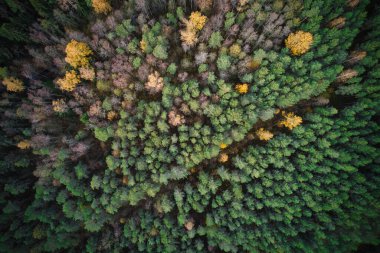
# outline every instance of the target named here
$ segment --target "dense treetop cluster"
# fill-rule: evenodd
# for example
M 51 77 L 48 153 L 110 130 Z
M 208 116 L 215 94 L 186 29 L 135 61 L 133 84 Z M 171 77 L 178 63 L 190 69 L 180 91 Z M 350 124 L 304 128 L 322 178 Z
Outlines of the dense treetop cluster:
M 158 0 L 47 0 L 7 1 L 0 3 L 0 59 L 0 130 L 3 137 L 0 147 L 3 155 L 0 160 L 1 212 L 0 252 L 328 252 L 351 252 L 362 244 L 378 244 L 380 209 L 379 125 L 380 91 L 380 19 L 378 2 L 367 0 Z

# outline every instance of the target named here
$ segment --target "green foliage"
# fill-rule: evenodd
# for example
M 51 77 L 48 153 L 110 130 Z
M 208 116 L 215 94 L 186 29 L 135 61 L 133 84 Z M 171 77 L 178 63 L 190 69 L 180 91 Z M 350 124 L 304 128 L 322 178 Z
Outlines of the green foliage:
M 0 78 L 4 79 L 4 78 L 8 76 L 7 72 L 7 68 L 5 67 L 0 67 Z
M 129 42 L 127 48 L 127 49 L 129 53 L 133 54 L 137 53 L 138 47 L 139 40 L 138 42 L 137 38 L 135 38 Z
M 132 19 L 127 19 L 123 21 L 123 22 L 116 26 L 115 33 L 116 31 L 117 36 L 122 37 L 120 38 L 125 38 L 135 31 L 135 27 L 132 25 L 131 20 Z
M 28 42 L 29 40 L 27 34 L 18 27 L 16 25 L 9 23 L 2 23 L 2 24 L 0 27 L 0 36 L 12 41 L 19 42 Z
M 208 68 L 207 64 L 201 64 L 200 66 L 199 64 L 198 71 L 200 73 L 206 72 Z
M 0 187 L 1 219 L 0 252 L 310 252 L 353 252 L 362 244 L 379 244 L 380 157 L 379 153 L 380 49 L 378 4 L 373 1 L 315 1 L 309 0 L 279 1 L 110 1 L 113 10 L 107 15 L 95 15 L 90 1 L 6 1 L 0 7 L 4 21 L 1 26 L 1 60 L 0 133 Z M 91 50 L 88 67 L 71 69 L 65 61 L 67 44 L 71 39 L 86 43 Z M 298 31 L 311 32 L 314 42 L 306 53 L 294 56 L 284 46 L 288 35 Z M 55 83 L 67 72 L 77 73 L 80 81 L 72 92 L 61 91 Z M 303 122 L 292 129 L 282 127 L 293 112 Z M 193 46 L 181 43 L 181 32 L 185 29 L 196 38 Z M 195 31 L 190 22 L 197 22 L 201 14 L 207 18 L 204 26 Z M 18 78 L 26 90 L 17 94 L 10 89 Z M 331 25 L 338 17 L 339 25 Z
M 234 24 L 235 20 L 235 13 L 231 12 L 228 12 L 226 15 L 226 17 L 224 25 L 224 29 L 227 30 Z
M 140 57 L 137 57 L 133 59 L 133 64 L 132 62 L 133 66 L 134 69 L 138 69 L 141 65 L 142 61 Z
M 171 63 L 168 67 L 166 71 L 170 74 L 173 75 L 176 73 L 177 69 L 177 67 L 175 63 Z
M 231 65 L 231 61 L 230 56 L 229 56 L 225 54 L 221 54 L 218 58 L 217 62 L 217 66 L 220 71 L 227 70 Z
M 94 134 L 97 139 L 103 142 L 107 141 L 109 138 L 113 136 L 113 130 L 110 128 L 95 128 Z
M 157 45 L 153 50 L 153 55 L 159 59 L 163 59 L 164 60 L 168 58 L 167 49 L 162 45 Z
M 219 32 L 214 32 L 212 33 L 210 38 L 208 42 L 208 46 L 213 49 L 216 49 L 220 47 L 221 45 L 221 41 L 222 43 L 223 38 L 220 32 L 218 31 Z
M 97 80 L 96 82 L 96 86 L 99 91 L 102 92 L 109 91 L 110 89 L 110 83 L 104 80 Z
M 23 11 L 23 7 L 19 2 L 11 0 L 5 0 L 5 2 L 9 8 L 10 8 L 12 12 L 16 13 L 17 12 L 21 12 Z
M 49 3 L 50 2 L 52 1 L 36 0 L 29 0 L 29 1 L 33 7 L 38 13 L 40 16 L 45 17 L 49 16 L 49 6 L 50 8 Z
M 92 177 L 91 182 L 91 188 L 94 189 L 99 189 L 101 185 L 101 181 L 99 177 L 95 175 L 95 176 Z

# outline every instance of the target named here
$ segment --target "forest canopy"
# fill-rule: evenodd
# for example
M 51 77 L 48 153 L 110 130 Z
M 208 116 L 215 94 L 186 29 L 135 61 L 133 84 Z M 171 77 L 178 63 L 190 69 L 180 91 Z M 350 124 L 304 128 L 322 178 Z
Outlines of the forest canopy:
M 0 2 L 0 151 L 0 252 L 114 252 L 187 252 L 253 252 L 283 253 L 294 252 L 354 252 L 364 245 L 380 245 L 380 4 L 375 0 L 31 0 L 6 0 Z

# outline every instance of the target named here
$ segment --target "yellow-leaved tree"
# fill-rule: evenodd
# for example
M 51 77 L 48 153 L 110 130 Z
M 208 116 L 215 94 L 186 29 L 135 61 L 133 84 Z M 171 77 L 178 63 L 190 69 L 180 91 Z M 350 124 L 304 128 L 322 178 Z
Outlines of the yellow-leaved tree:
M 112 8 L 108 0 L 92 0 L 92 6 L 95 12 L 99 14 L 106 14 L 112 11 Z
M 89 57 L 92 53 L 92 51 L 89 46 L 85 43 L 83 42 L 79 42 L 75 40 L 71 40 L 67 45 L 65 51 L 66 52 L 66 56 L 65 61 L 75 68 L 83 67 L 87 67 L 89 64 Z
M 243 94 L 247 93 L 249 88 L 249 85 L 247 83 L 243 83 L 241 84 L 237 84 L 235 87 L 235 89 L 238 93 Z
M 189 46 L 193 46 L 197 41 L 197 32 L 201 30 L 204 26 L 207 20 L 207 17 L 203 15 L 199 12 L 198 11 L 196 12 L 192 12 L 189 18 L 189 20 L 184 19 L 183 21 L 185 25 L 185 29 L 180 31 L 181 37 L 182 42 L 185 44 Z
M 259 140 L 267 141 L 273 138 L 273 133 L 270 132 L 270 131 L 263 129 L 265 128 L 261 128 L 256 131 L 256 135 L 258 136 Z
M 148 76 L 148 80 L 145 84 L 145 87 L 149 92 L 154 94 L 155 93 L 160 92 L 163 88 L 164 84 L 164 80 L 159 74 L 159 72 L 155 71 L 155 72 L 151 74 Z
M 229 146 L 225 143 L 222 143 L 219 145 L 220 149 L 224 149 L 228 147 Z
M 22 81 L 16 78 L 12 77 L 6 77 L 8 78 L 4 78 L 3 83 L 5 87 L 6 85 L 7 91 L 16 92 L 20 92 L 24 90 L 25 88 Z
M 291 33 L 285 41 L 285 43 L 286 47 L 290 49 L 293 55 L 298 56 L 303 54 L 307 52 L 310 48 L 313 41 L 313 36 L 311 33 L 302 31 L 298 31 L 294 33 Z
M 296 115 L 292 112 L 286 113 L 287 112 L 282 112 L 282 117 L 283 115 L 284 119 L 278 122 L 278 126 L 282 127 L 283 126 L 284 126 L 291 130 L 296 127 L 302 123 L 302 119 L 301 117 Z
M 218 160 L 220 163 L 224 163 L 228 161 L 229 159 L 229 158 L 228 154 L 224 153 L 221 153 L 218 158 Z
M 66 72 L 65 77 L 58 80 L 57 79 L 57 83 L 61 89 L 66 91 L 70 91 L 74 90 L 77 85 L 78 84 L 80 83 L 80 79 L 76 72 L 73 70 Z
M 197 31 L 203 30 L 202 29 L 207 21 L 207 17 L 201 14 L 200 12 L 196 11 L 197 12 L 192 12 L 190 16 L 190 22 Z
M 29 141 L 27 140 L 24 140 L 20 141 L 17 145 L 18 148 L 22 149 L 26 149 L 30 148 L 31 145 Z
M 62 113 L 67 111 L 67 106 L 65 101 L 63 100 L 65 99 L 59 99 L 57 100 L 53 100 L 52 103 L 53 110 L 56 112 Z

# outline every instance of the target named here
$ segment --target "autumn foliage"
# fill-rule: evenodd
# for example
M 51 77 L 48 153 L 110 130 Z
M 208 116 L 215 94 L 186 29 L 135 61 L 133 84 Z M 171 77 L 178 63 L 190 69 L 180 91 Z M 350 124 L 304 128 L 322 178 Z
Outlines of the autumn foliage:
M 9 78 L 4 78 L 3 82 L 2 82 L 5 87 L 6 85 L 7 90 L 13 92 L 20 92 L 24 90 L 25 88 L 22 81 L 16 78 L 12 77 L 7 77 Z
M 189 20 L 184 19 L 183 21 L 185 25 L 185 29 L 180 31 L 181 36 L 181 40 L 187 45 L 189 46 L 193 46 L 197 41 L 197 32 L 201 30 L 204 26 L 207 20 L 207 17 L 202 15 L 200 12 L 192 12 L 189 18 Z
M 280 121 L 278 123 L 279 126 L 283 126 L 291 130 L 296 127 L 302 123 L 302 119 L 301 117 L 296 115 L 292 112 L 286 113 L 287 112 L 282 112 L 283 119 Z
M 151 93 L 156 93 L 160 92 L 163 88 L 164 84 L 163 78 L 161 77 L 157 71 L 156 71 L 148 76 L 148 80 L 145 84 L 145 88 Z
M 30 148 L 31 145 L 29 141 L 27 140 L 23 140 L 19 142 L 18 141 L 17 147 L 21 149 L 26 149 Z
M 228 145 L 224 143 L 222 143 L 219 145 L 220 149 L 224 149 L 228 147 Z
M 152 253 L 313 253 L 353 253 L 362 244 L 380 244 L 380 194 L 380 123 L 380 3 L 374 0 L 87 0 L 0 0 L 0 204 L 0 253 L 58 253 L 62 252 L 113 253 L 131 252 Z
M 221 163 L 226 163 L 229 159 L 229 158 L 228 154 L 224 153 L 221 153 L 218 158 L 218 161 Z
M 247 83 L 243 83 L 241 84 L 237 84 L 235 87 L 235 89 L 238 93 L 243 94 L 247 93 L 249 88 L 248 84 Z
M 201 14 L 200 12 L 196 11 L 197 12 L 192 12 L 189 18 L 190 24 L 187 25 L 192 27 L 190 28 L 198 31 L 202 30 L 207 20 L 207 17 Z
M 212 6 L 213 2 L 213 0 L 196 0 L 196 4 L 197 4 L 201 11 L 205 11 L 209 10 Z
M 313 36 L 311 33 L 302 31 L 298 31 L 294 33 L 291 33 L 285 41 L 285 44 L 287 48 L 289 48 L 293 55 L 298 56 L 303 54 L 307 52 L 310 48 L 312 44 L 313 40 Z
M 56 99 L 58 100 L 53 100 L 52 102 L 52 106 L 54 111 L 60 113 L 66 112 L 68 108 L 67 104 L 65 103 L 64 99 Z
M 269 131 L 264 129 L 265 128 L 261 128 L 256 131 L 256 134 L 259 139 L 260 140 L 267 141 L 273 138 L 274 134 Z
M 109 0 L 92 0 L 92 6 L 95 12 L 99 14 L 106 14 L 113 10 L 109 2 Z
M 57 83 L 60 88 L 65 91 L 73 91 L 80 82 L 80 80 L 79 75 L 73 70 L 69 70 L 71 71 L 67 71 L 64 77 L 57 80 Z
M 87 44 L 83 42 L 79 42 L 75 40 L 71 40 L 67 45 L 65 51 L 66 52 L 66 56 L 65 61 L 75 68 L 83 67 L 87 67 L 89 64 L 90 59 L 89 58 L 92 53 L 92 51 Z

